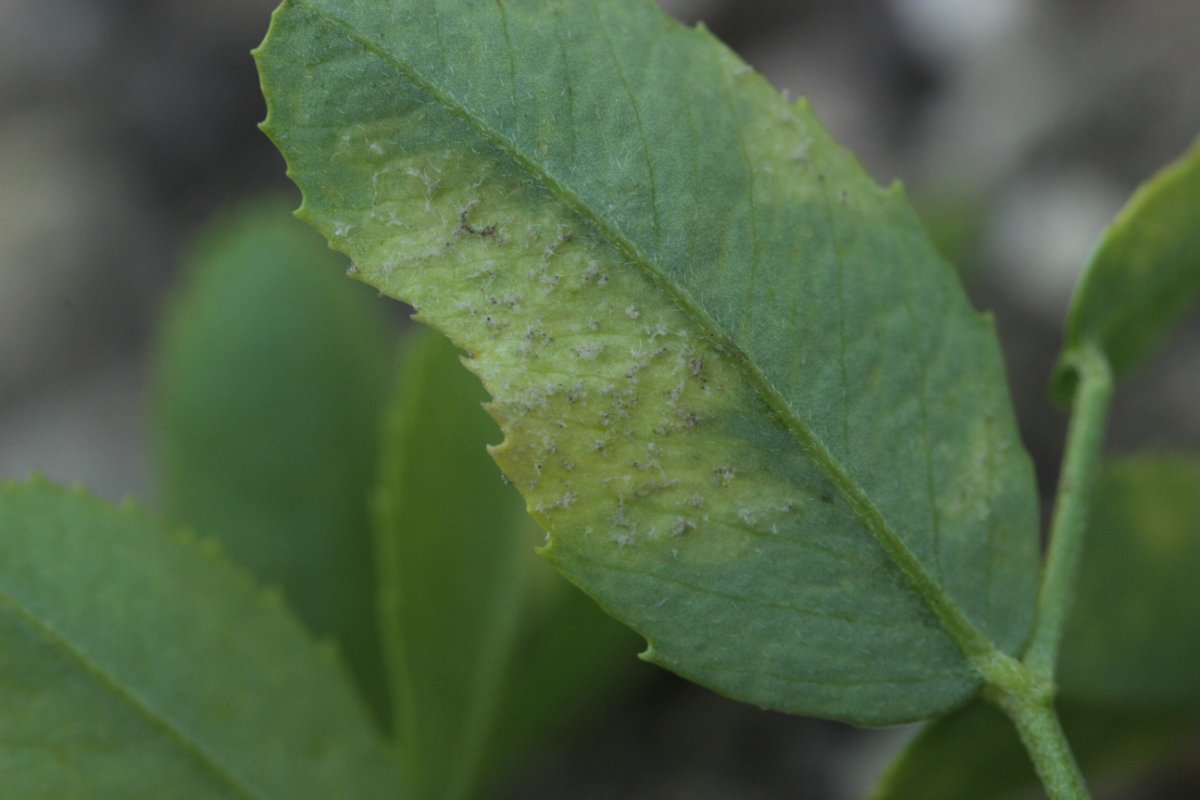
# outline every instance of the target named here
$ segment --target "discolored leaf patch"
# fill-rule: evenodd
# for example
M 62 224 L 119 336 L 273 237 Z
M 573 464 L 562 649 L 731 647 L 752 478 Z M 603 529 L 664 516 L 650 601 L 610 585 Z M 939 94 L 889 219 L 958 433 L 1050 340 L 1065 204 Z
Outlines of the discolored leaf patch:
M 1029 463 L 1017 440 L 992 325 L 969 308 L 952 271 L 939 260 L 898 189 L 880 190 L 825 132 L 803 104 L 790 104 L 705 32 L 679 27 L 646 2 L 402 3 L 288 0 L 257 55 L 270 111 L 266 124 L 306 197 L 300 213 L 354 260 L 360 278 L 407 302 L 468 352 L 506 437 L 493 453 L 550 537 L 544 553 L 569 577 L 650 641 L 649 658 L 722 692 L 772 708 L 868 723 L 891 723 L 950 709 L 980 685 L 974 659 L 997 649 L 1015 653 L 1030 631 L 1037 569 L 1036 506 Z

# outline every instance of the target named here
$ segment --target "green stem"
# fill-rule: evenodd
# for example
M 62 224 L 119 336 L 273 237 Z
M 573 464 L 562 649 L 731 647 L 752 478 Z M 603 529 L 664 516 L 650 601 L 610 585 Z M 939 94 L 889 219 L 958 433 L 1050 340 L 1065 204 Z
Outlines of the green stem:
M 980 666 L 988 685 L 984 693 L 1013 720 L 1050 800 L 1085 800 L 1090 796 L 1053 707 L 1055 666 L 1065 623 L 1069 613 L 1077 569 L 1081 554 L 1090 498 L 1097 473 L 1113 389 L 1113 377 L 1106 356 L 1097 346 L 1086 344 L 1065 354 L 1064 363 L 1076 373 L 1077 381 L 1064 458 L 1055 505 L 1034 633 L 1022 663 L 999 655 Z
M 1110 366 L 1104 353 L 1094 345 L 1086 344 L 1065 354 L 1065 363 L 1074 370 L 1078 378 L 1051 528 L 1047 558 L 1040 591 L 1038 615 L 1033 637 L 1024 657 L 1024 663 L 1037 678 L 1052 684 L 1064 624 L 1069 612 L 1082 545 L 1091 492 L 1098 469 L 1112 393 L 1113 380 Z
M 1088 800 L 1090 795 L 1067 741 L 1053 706 L 1051 692 L 1044 693 L 1034 690 L 1016 695 L 1000 692 L 990 697 L 1013 721 L 1050 800 Z M 1029 685 L 1033 687 L 1041 683 L 1033 679 Z

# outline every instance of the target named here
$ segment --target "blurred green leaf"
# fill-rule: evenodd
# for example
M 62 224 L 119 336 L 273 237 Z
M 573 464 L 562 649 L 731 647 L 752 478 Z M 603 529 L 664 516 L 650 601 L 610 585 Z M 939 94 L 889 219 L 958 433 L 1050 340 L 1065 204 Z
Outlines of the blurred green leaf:
M 1200 457 L 1155 455 L 1124 459 L 1109 464 L 1099 478 L 1080 568 L 1077 599 L 1065 631 L 1059 672 L 1061 717 L 1072 747 L 1084 770 L 1094 778 L 1144 762 L 1200 723 L 1200 593 L 1196 593 L 1200 564 Z M 894 763 L 876 795 L 878 800 L 996 798 L 1037 791 L 1038 781 L 1010 722 L 979 700 L 952 715 L 930 723 Z
M 1094 342 L 1102 348 L 1116 373 L 1123 373 L 1152 352 L 1200 295 L 1200 141 L 1185 154 L 1149 179 L 1136 192 L 1105 233 L 1077 289 L 1068 318 L 1064 356 L 1087 342 Z M 1069 399 L 1074 379 L 1068 363 L 1062 362 L 1054 380 L 1057 397 L 1063 401 Z
M 503 725 L 490 742 L 485 768 L 491 786 L 505 785 L 533 766 L 531 761 L 553 756 L 561 747 L 565 737 L 584 729 L 589 721 L 597 720 L 611 708 L 614 698 L 637 681 L 649 679 L 657 670 L 635 656 L 644 646 L 644 640 L 603 612 L 595 603 L 530 551 L 531 563 L 517 642 L 497 716 Z
M 0 487 L 0 796 L 23 800 L 210 800 L 326 800 L 337 797 L 389 800 L 399 797 L 397 761 L 380 739 L 335 654 L 315 647 L 276 594 L 264 593 L 210 541 L 166 530 L 130 507 L 113 508 L 88 495 L 37 482 Z
M 377 440 L 391 360 L 388 330 L 369 291 L 344 278 L 344 262 L 275 201 L 234 208 L 201 234 L 188 256 L 182 282 L 166 315 L 155 361 L 155 430 L 163 501 L 170 516 L 206 535 L 218 536 L 233 557 L 267 583 L 281 585 L 290 604 L 317 635 L 336 637 L 377 712 L 386 713 L 385 683 L 376 632 L 370 546 L 369 493 L 377 460 Z
M 512 653 L 528 560 L 522 552 L 531 548 L 522 502 L 487 456 L 483 445 L 500 439 L 495 425 L 480 408 L 484 397 L 477 379 L 455 362 L 453 347 L 439 335 L 412 336 L 404 353 L 397 393 L 389 413 L 376 504 L 381 631 L 390 672 L 396 725 L 414 798 L 455 800 L 471 796 L 479 780 L 478 772 L 489 738 L 493 735 L 504 676 Z
M 498 428 L 480 407 L 485 396 L 477 379 L 456 362 L 457 351 L 444 337 L 418 329 L 406 348 L 388 425 L 377 499 L 378 542 L 383 640 L 391 669 L 398 733 L 415 797 L 443 800 L 468 797 L 510 773 L 574 711 L 610 697 L 619 658 L 634 664 L 634 637 L 608 618 L 534 556 L 535 530 L 516 491 L 506 484 L 483 446 L 500 438 Z
M 1059 672 L 1063 695 L 1122 709 L 1196 714 L 1200 718 L 1200 456 L 1147 455 L 1111 463 L 1098 481 L 1078 584 L 1075 610 L 1065 631 Z

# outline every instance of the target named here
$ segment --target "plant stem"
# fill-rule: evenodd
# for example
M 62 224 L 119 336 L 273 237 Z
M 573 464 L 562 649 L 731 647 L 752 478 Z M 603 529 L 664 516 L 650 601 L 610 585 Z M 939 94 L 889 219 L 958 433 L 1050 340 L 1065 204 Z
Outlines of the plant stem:
M 999 655 L 979 665 L 988 685 L 984 693 L 1013 720 L 1050 800 L 1087 800 L 1088 790 L 1065 737 L 1053 706 L 1055 667 L 1064 626 L 1069 613 L 1091 495 L 1097 473 L 1112 394 L 1113 377 L 1106 356 L 1096 345 L 1086 344 L 1065 354 L 1064 361 L 1078 376 L 1051 529 L 1048 552 L 1040 590 L 1038 614 L 1033 636 L 1022 663 Z
M 1086 344 L 1064 355 L 1066 364 L 1076 372 L 1078 378 L 1051 527 L 1047 558 L 1040 591 L 1038 613 L 1033 637 L 1024 657 L 1024 663 L 1036 678 L 1052 683 L 1065 620 L 1069 614 L 1092 489 L 1098 469 L 1112 393 L 1113 377 L 1107 358 L 1096 345 Z
M 1088 800 L 1090 795 L 1067 741 L 1055 711 L 1050 693 L 1041 696 L 1025 694 L 1021 696 L 997 692 L 992 698 L 1013 721 L 1050 800 Z

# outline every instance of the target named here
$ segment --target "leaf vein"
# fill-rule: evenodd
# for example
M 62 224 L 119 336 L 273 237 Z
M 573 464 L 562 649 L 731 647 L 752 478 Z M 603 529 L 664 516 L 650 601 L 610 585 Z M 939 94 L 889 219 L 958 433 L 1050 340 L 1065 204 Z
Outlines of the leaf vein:
M 184 751 L 244 800 L 256 800 L 260 797 L 243 785 L 233 772 L 221 764 L 217 757 L 207 752 L 203 746 L 188 736 L 184 729 L 165 714 L 105 670 L 82 650 L 76 647 L 62 634 L 10 594 L 6 592 L 0 595 L 0 602 L 10 607 L 18 619 L 80 666 L 84 671 L 110 690 L 117 698 L 124 701 L 154 726 L 159 728 Z
M 750 253 L 749 275 L 738 280 L 744 280 L 747 294 L 745 305 L 745 315 L 742 323 L 747 330 L 752 329 L 755 310 L 758 304 L 754 302 L 754 293 L 756 288 L 758 271 L 760 266 L 759 225 L 756 195 L 757 185 L 754 167 L 749 155 L 744 129 L 739 126 L 736 130 L 740 160 L 746 175 L 746 199 L 751 242 Z M 728 72 L 722 75 L 721 86 L 723 95 L 730 112 L 734 117 L 738 116 L 734 97 L 729 82 Z
M 647 176 L 652 222 L 656 239 L 661 243 L 661 222 L 657 196 L 657 183 L 656 172 L 650 154 L 649 142 L 646 133 L 641 108 L 613 44 L 606 27 L 601 20 L 595 2 L 588 5 L 593 13 L 597 29 L 603 39 L 622 86 L 629 100 L 629 104 L 635 120 Z
M 574 85 L 568 51 L 562 28 L 561 15 L 555 14 L 555 33 L 563 66 L 562 79 L 566 104 L 567 129 L 570 134 L 570 147 L 568 161 L 574 161 L 576 157 L 578 148 L 578 136 L 576 132 L 576 117 L 574 91 Z
M 963 613 L 930 574 L 860 486 L 806 421 L 800 419 L 785 398 L 743 351 L 686 290 L 658 269 L 656 262 L 617 229 L 614 225 L 506 136 L 482 121 L 464 104 L 441 89 L 407 63 L 340 18 L 303 0 L 292 0 L 376 56 L 393 66 L 399 73 L 505 153 L 613 245 L 678 305 L 681 311 L 712 336 L 782 424 L 833 483 L 860 521 L 939 619 L 967 658 L 981 665 L 997 649 Z
M 517 106 L 516 88 L 517 84 L 515 59 L 513 46 L 509 29 L 507 10 L 504 5 L 504 0 L 495 0 L 495 4 L 498 10 L 500 17 L 502 35 L 505 43 L 506 55 L 508 63 L 510 101 L 513 107 Z
M 912 348 L 918 365 L 920 384 L 917 399 L 921 422 L 921 440 L 925 470 L 927 500 L 931 519 L 932 535 L 932 554 L 934 575 L 937 580 L 942 576 L 940 511 L 938 507 L 935 482 L 928 407 L 928 364 L 924 344 L 919 342 Z M 918 322 L 913 304 L 912 265 L 906 261 L 904 302 L 911 329 L 918 331 L 923 330 Z

